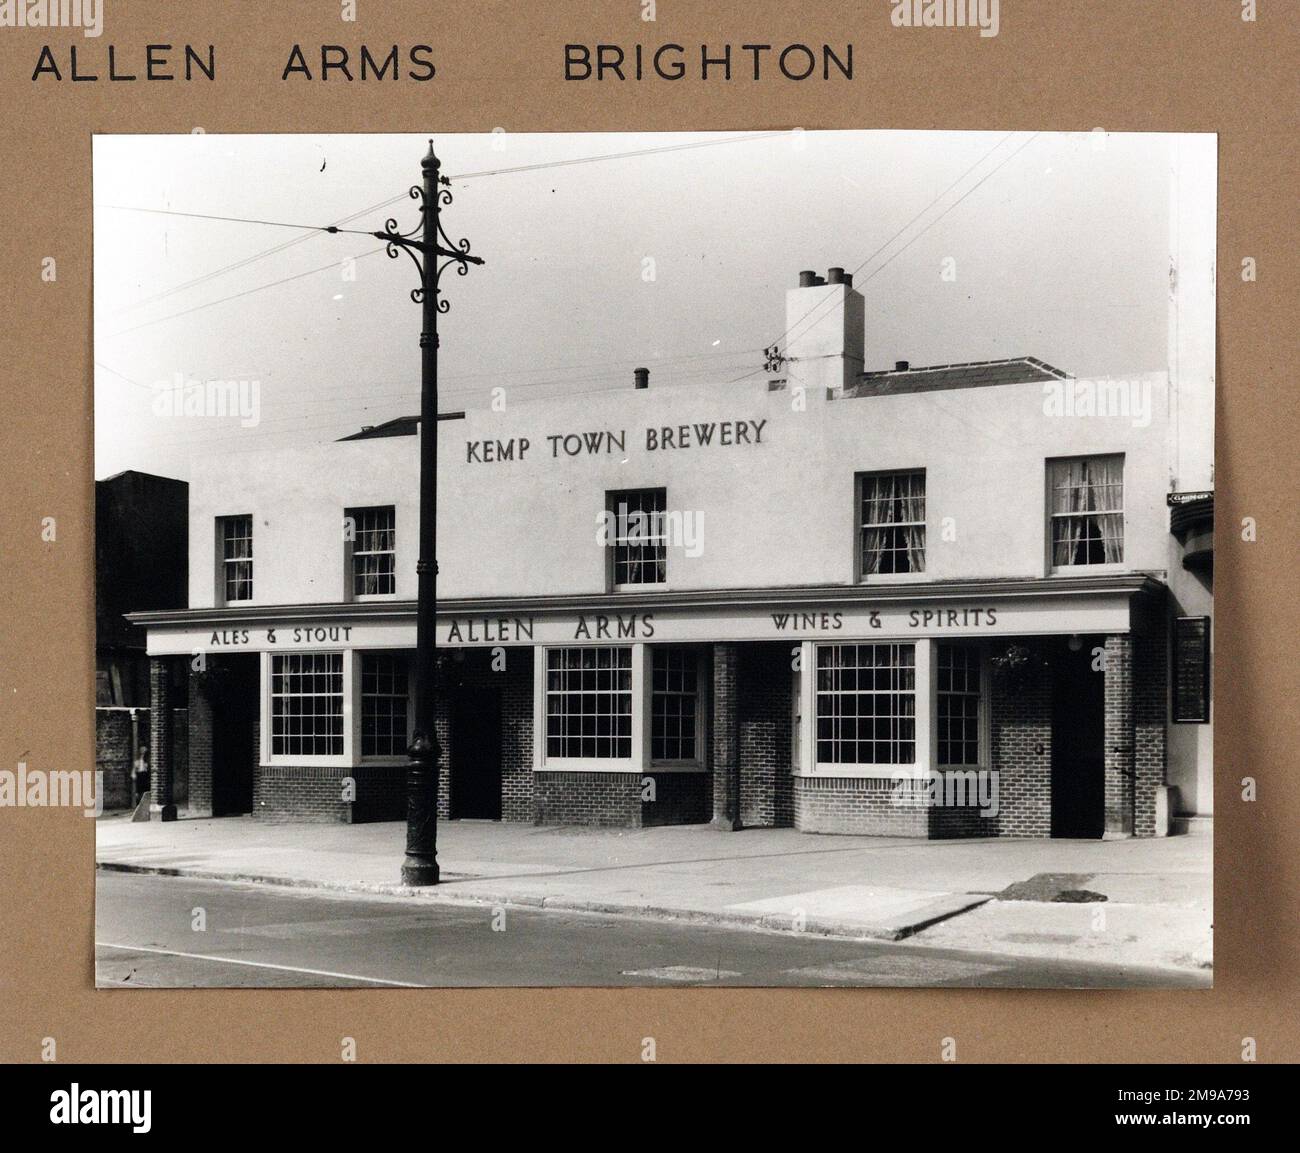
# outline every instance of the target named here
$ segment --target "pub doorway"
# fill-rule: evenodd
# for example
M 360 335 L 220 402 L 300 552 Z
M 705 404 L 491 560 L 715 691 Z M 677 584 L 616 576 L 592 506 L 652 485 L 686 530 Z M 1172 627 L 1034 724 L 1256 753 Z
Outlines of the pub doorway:
M 259 717 L 260 679 L 259 657 L 253 653 L 208 658 L 212 674 L 209 683 L 209 698 L 212 711 L 212 810 L 214 816 L 243 815 L 253 812 L 253 781 L 256 756 L 255 732 Z
M 502 811 L 502 696 L 500 687 L 482 681 L 453 686 L 450 697 L 450 814 L 453 819 L 501 820 Z
M 1063 637 L 1052 648 L 1051 836 L 1063 838 L 1102 838 L 1105 826 L 1104 751 L 1104 672 L 1094 668 L 1094 649 L 1104 642 L 1101 637 L 1077 637 L 1073 646 Z

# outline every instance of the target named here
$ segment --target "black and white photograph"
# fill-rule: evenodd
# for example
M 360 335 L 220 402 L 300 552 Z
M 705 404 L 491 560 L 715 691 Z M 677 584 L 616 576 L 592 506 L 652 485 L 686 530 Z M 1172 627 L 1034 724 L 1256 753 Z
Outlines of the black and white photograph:
M 102 812 L 95 820 L 95 981 L 98 988 L 644 986 L 1210 988 L 1213 951 L 1213 577 L 1217 139 L 1212 133 L 818 130 L 645 133 L 438 133 L 417 134 L 98 134 L 93 137 L 95 734 Z

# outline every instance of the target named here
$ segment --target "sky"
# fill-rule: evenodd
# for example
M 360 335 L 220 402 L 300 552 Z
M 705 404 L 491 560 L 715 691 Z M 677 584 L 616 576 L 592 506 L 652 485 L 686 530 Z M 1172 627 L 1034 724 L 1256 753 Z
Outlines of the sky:
M 1168 137 L 1156 134 L 797 131 L 777 133 L 474 134 L 438 136 L 435 143 L 454 198 L 442 218 L 451 239 L 467 238 L 486 264 L 442 281 L 451 310 L 440 319 L 440 409 L 486 408 L 496 386 L 516 400 L 630 387 L 633 367 L 645 365 L 655 382 L 719 389 L 762 368 L 762 350 L 785 333 L 785 294 L 803 270 L 845 266 L 866 298 L 866 368 L 1035 356 L 1077 376 L 1125 376 L 1165 368 L 1168 273 Z M 390 261 L 374 237 L 311 231 L 362 212 L 345 226 L 374 232 L 392 215 L 404 232 L 420 219 L 405 190 L 418 181 L 427 137 L 401 135 L 97 135 L 94 140 L 95 476 L 130 468 L 188 479 L 192 459 L 327 441 L 419 409 L 419 307 L 408 299 L 417 274 L 406 256 Z M 160 414 L 159 385 L 179 381 L 256 381 L 258 420 Z

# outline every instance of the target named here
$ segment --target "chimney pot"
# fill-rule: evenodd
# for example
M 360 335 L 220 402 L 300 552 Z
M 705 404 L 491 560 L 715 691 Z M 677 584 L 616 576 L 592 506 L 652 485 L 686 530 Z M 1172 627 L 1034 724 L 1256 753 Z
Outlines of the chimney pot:
M 842 267 L 835 266 L 828 269 L 827 278 L 827 284 L 836 285 L 845 283 L 845 273 Z
M 910 364 L 908 360 L 897 360 L 895 366 L 895 371 L 900 372 L 905 372 L 909 370 Z
M 648 389 L 649 372 L 648 368 L 642 367 L 634 368 L 635 389 Z
M 804 270 L 799 273 L 799 287 L 810 287 L 815 285 L 817 278 L 817 274 L 811 270 Z

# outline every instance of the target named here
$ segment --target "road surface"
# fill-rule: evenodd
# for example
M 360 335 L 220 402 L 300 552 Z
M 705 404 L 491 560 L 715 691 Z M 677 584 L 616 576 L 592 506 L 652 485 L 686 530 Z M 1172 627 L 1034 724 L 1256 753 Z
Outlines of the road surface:
M 730 986 L 1028 986 L 1040 987 L 1195 986 L 1207 983 L 1203 973 L 1132 969 L 934 949 L 908 942 L 849 941 L 802 934 L 740 930 L 693 923 L 513 908 L 505 910 L 141 874 L 98 871 L 96 935 L 97 984 L 102 987 L 615 986 L 725 985 Z

